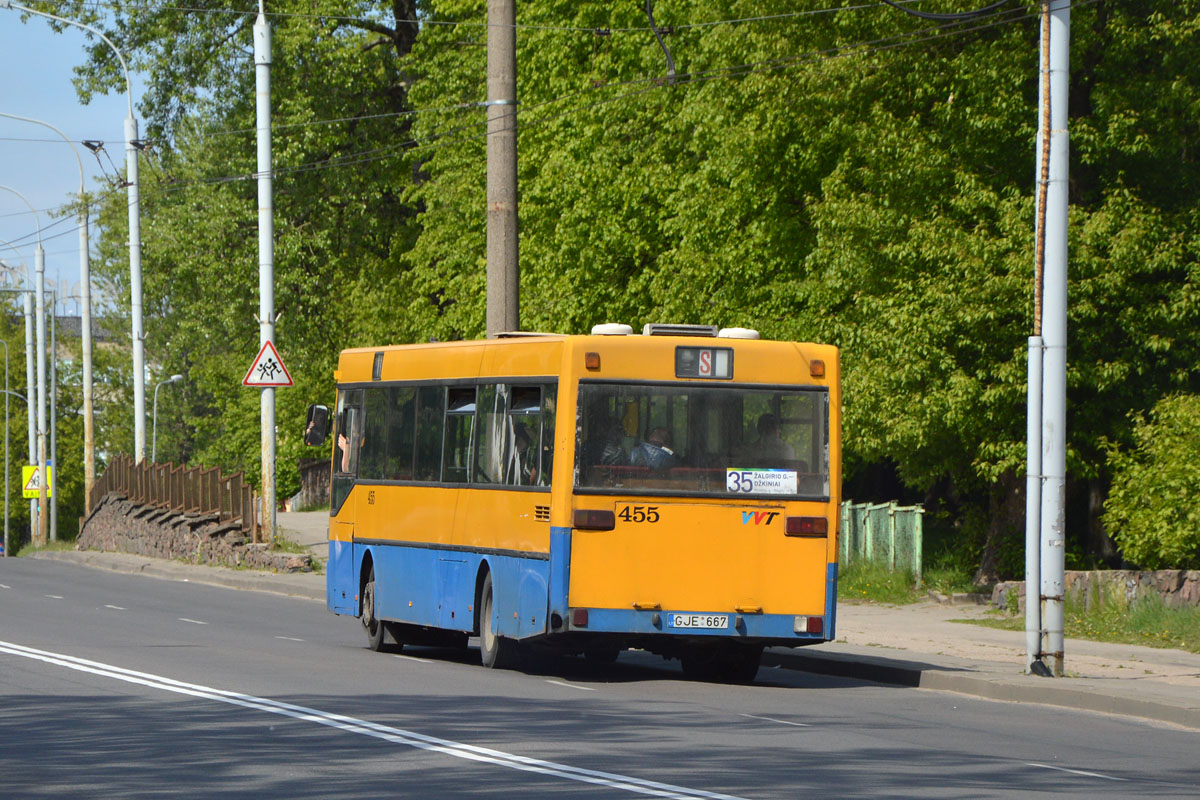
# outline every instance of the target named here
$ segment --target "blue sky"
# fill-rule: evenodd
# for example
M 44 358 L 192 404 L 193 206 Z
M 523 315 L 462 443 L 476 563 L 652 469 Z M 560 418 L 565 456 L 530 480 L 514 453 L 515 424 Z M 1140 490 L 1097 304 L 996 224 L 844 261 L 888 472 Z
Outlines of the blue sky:
M 81 103 L 72 84 L 73 69 L 86 61 L 87 31 L 71 28 L 55 34 L 45 19 L 31 17 L 23 23 L 16 10 L 0 10 L 0 111 L 45 121 L 62 130 L 78 147 L 88 190 L 96 190 L 104 179 L 95 155 L 77 143 L 85 139 L 102 140 L 118 170 L 124 171 L 124 120 L 129 110 L 126 93 L 95 96 L 87 106 Z M 54 282 L 64 296 L 79 295 L 79 266 L 78 223 L 53 217 L 50 212 L 69 201 L 79 189 L 79 163 L 68 145 L 50 128 L 0 117 L 0 183 L 21 192 L 38 211 L 46 257 L 47 286 Z M 33 269 L 37 227 L 27 205 L 11 192 L 0 190 L 0 239 L 14 243 L 21 256 L 0 241 L 0 257 L 9 262 L 21 260 Z M 137 74 L 133 75 L 135 109 L 141 90 Z M 65 313 L 77 314 L 77 302 L 67 300 Z M 114 167 L 101 155 L 110 178 Z M 89 232 L 94 243 L 97 233 L 93 222 Z M 139 117 L 139 133 L 145 128 Z

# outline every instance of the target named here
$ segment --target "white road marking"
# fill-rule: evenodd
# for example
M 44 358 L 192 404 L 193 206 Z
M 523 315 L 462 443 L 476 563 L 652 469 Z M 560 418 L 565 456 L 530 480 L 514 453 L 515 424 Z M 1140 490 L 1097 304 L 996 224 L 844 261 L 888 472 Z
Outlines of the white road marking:
M 193 624 L 203 625 L 207 625 L 207 622 L 186 618 L 177 618 L 181 621 Z
M 283 636 L 276 636 L 275 638 L 281 640 L 299 642 L 303 642 L 304 640 L 299 638 Z
M 0 652 L 117 680 L 183 695 L 221 702 L 253 710 L 270 713 L 458 758 L 645 795 L 683 800 L 702 798 L 706 800 L 741 800 L 734 796 L 666 784 L 618 774 L 586 769 L 452 741 L 354 718 L 272 700 L 188 683 L 79 658 L 0 641 Z
M 394 654 L 394 658 L 412 661 L 420 663 L 430 663 L 429 660 L 402 654 Z
M 1099 778 L 1112 781 L 1126 781 L 1127 779 L 1106 775 L 1099 773 L 1087 771 L 1071 769 L 1055 766 L 1031 762 L 1026 765 L 1035 767 L 1058 771 L 1083 776 Z
M 0 588 L 5 589 L 10 589 L 11 587 L 7 585 L 3 584 L 0 584 Z
M 127 610 L 126 608 L 114 605 L 108 604 L 104 606 L 109 609 L 118 610 Z
M 565 682 L 554 680 L 546 680 L 545 682 L 555 685 L 585 691 L 596 691 L 595 688 L 576 685 Z
M 780 724 L 802 727 L 812 727 L 808 724 L 788 721 L 763 716 L 759 716 L 748 714 L 741 714 L 741 716 L 753 719 L 768 721 Z
M 64 597 L 62 596 L 50 594 L 45 594 L 44 597 L 54 599 L 64 599 Z

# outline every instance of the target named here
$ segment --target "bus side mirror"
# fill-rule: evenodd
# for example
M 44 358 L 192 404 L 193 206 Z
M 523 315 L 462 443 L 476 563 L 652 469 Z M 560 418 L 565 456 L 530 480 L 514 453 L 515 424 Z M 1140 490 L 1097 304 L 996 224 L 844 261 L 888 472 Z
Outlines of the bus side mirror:
M 306 426 L 304 436 L 304 444 L 311 446 L 318 446 L 324 443 L 329 433 L 330 416 L 328 407 L 322 405 L 314 404 L 309 406 Z

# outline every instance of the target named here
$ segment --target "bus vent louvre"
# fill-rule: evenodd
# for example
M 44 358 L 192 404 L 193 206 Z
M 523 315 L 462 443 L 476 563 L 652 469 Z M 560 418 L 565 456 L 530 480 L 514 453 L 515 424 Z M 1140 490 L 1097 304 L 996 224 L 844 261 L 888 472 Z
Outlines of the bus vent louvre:
M 550 520 L 550 506 L 535 505 L 535 512 L 534 516 L 536 521 L 547 522 Z

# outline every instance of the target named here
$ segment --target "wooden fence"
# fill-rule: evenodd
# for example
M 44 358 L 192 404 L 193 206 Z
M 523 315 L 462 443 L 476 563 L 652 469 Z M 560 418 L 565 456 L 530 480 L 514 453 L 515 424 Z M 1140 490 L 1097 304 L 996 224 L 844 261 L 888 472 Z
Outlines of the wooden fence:
M 221 522 L 238 522 L 242 530 L 251 534 L 257 541 L 258 531 L 256 514 L 257 498 L 241 472 L 228 476 L 222 476 L 218 468 L 189 467 L 145 462 L 137 464 L 130 457 L 122 455 L 115 458 L 96 482 L 92 495 L 94 507 L 110 492 L 120 493 L 133 502 L 184 513 L 218 514 Z

